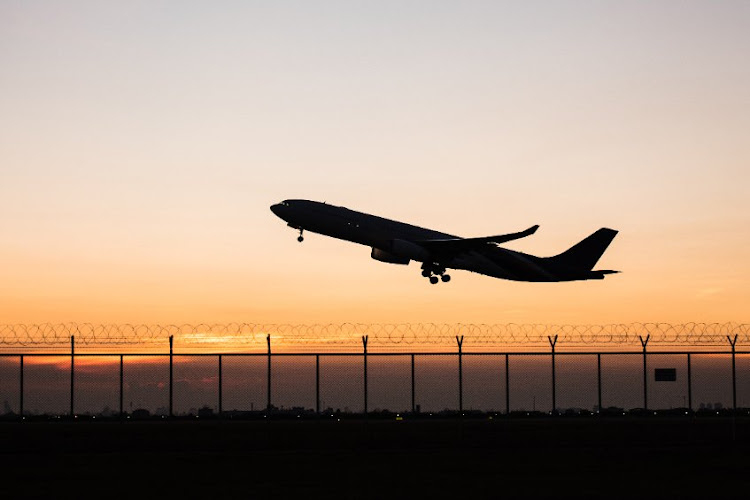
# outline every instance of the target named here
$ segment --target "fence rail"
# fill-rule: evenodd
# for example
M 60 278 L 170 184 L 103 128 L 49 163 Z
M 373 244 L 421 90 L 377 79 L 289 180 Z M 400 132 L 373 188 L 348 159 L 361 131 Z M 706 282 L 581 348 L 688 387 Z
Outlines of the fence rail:
M 174 352 L 174 336 L 169 336 L 169 352 L 127 353 L 110 353 L 76 352 L 77 336 L 70 336 L 68 353 L 29 352 L 25 353 L 0 353 L 0 360 L 17 359 L 19 364 L 18 381 L 18 417 L 22 418 L 26 415 L 24 399 L 27 391 L 25 384 L 25 359 L 69 357 L 69 416 L 76 416 L 76 359 L 107 358 L 119 357 L 119 416 L 124 417 L 127 413 L 124 406 L 124 360 L 130 357 L 168 357 L 168 417 L 175 417 L 174 404 L 175 389 L 174 358 L 213 358 L 217 360 L 217 398 L 218 416 L 224 416 L 224 361 L 228 358 L 265 358 L 265 407 L 260 412 L 264 418 L 272 417 L 278 410 L 274 405 L 274 360 L 292 357 L 315 360 L 315 414 L 321 414 L 321 358 L 351 358 L 359 361 L 362 376 L 359 390 L 362 412 L 365 416 L 371 412 L 369 400 L 371 376 L 367 359 L 408 359 L 410 366 L 410 395 L 411 407 L 405 411 L 420 412 L 417 402 L 416 363 L 417 358 L 444 357 L 451 359 L 443 369 L 450 373 L 450 363 L 457 369 L 455 382 L 443 384 L 443 391 L 453 384 L 457 394 L 455 406 L 447 409 L 464 414 L 464 360 L 485 357 L 498 357 L 504 361 L 497 371 L 504 370 L 505 414 L 512 414 L 511 400 L 513 396 L 510 382 L 513 378 L 510 360 L 528 357 L 545 358 L 546 362 L 539 364 L 538 370 L 548 370 L 550 405 L 544 412 L 553 415 L 561 413 L 558 403 L 559 382 L 557 369 L 560 357 L 596 358 L 596 402 L 594 414 L 603 410 L 602 360 L 613 356 L 642 357 L 642 369 L 640 375 L 642 382 L 642 407 L 637 409 L 642 413 L 652 411 L 649 391 L 653 386 L 648 373 L 656 373 L 651 360 L 669 357 L 681 357 L 685 362 L 687 399 L 684 409 L 688 412 L 694 412 L 693 393 L 694 377 L 692 367 L 696 356 L 719 358 L 728 357 L 731 365 L 728 379 L 716 379 L 711 383 L 731 383 L 731 411 L 735 414 L 742 409 L 738 407 L 737 357 L 750 355 L 750 351 L 736 349 L 740 335 L 725 336 L 724 341 L 730 348 L 723 351 L 677 350 L 649 352 L 650 335 L 639 337 L 641 349 L 616 351 L 587 351 L 561 352 L 557 350 L 559 336 L 548 336 L 547 341 L 550 350 L 546 352 L 534 351 L 516 352 L 502 351 L 464 352 L 464 336 L 454 336 L 456 350 L 445 352 L 372 352 L 368 350 L 369 340 L 367 335 L 361 336 L 361 352 L 273 352 L 270 334 L 265 337 L 267 352 L 241 353 Z M 676 369 L 670 368 L 660 376 L 675 377 Z M 549 363 L 546 369 L 540 368 L 544 363 Z M 498 386 L 497 380 L 490 385 Z

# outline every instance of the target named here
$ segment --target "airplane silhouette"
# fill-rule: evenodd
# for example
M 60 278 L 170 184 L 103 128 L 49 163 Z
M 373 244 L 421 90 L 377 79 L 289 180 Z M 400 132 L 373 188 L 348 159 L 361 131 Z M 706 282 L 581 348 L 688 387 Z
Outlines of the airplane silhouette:
M 605 275 L 620 272 L 611 270 L 592 270 L 618 231 L 603 227 L 557 256 L 539 257 L 503 248 L 499 244 L 529 236 L 539 228 L 538 224 L 518 233 L 476 238 L 464 238 L 320 202 L 305 200 L 286 200 L 270 207 L 271 211 L 299 232 L 298 241 L 302 243 L 305 230 L 372 247 L 371 258 L 382 262 L 406 265 L 412 260 L 422 262 L 422 275 L 434 283 L 451 281 L 446 269 L 459 269 L 508 280 L 534 282 L 552 282 L 603 279 Z

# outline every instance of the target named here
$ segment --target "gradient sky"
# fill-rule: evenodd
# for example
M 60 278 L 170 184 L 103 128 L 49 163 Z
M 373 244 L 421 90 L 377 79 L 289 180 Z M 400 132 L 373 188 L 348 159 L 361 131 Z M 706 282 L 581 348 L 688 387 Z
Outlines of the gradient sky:
M 362 322 L 567 323 L 747 321 L 750 298 L 750 210 L 747 205 L 750 182 L 750 2 L 679 2 L 653 0 L 622 2 L 586 1 L 550 2 L 177 2 L 1 2 L 0 14 L 0 322 Z M 416 266 L 393 266 L 370 260 L 368 248 L 310 233 L 303 244 L 267 207 L 288 197 L 319 200 L 468 237 L 515 232 L 540 223 L 537 234 L 506 246 L 542 256 L 556 254 L 603 225 L 621 231 L 598 267 L 624 271 L 600 281 L 552 284 L 517 283 L 456 271 L 450 284 L 429 285 Z

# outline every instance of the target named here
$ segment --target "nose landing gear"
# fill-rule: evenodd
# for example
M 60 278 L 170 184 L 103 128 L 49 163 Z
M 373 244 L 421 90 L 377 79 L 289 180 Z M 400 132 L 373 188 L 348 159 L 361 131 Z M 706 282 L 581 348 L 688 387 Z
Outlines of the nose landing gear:
M 299 231 L 299 236 L 297 237 L 297 241 L 301 243 L 304 239 L 303 234 L 303 229 L 300 228 Z

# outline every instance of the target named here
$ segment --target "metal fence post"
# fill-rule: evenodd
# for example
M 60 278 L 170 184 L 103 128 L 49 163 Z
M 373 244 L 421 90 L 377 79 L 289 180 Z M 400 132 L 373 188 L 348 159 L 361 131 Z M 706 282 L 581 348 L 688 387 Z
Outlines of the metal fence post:
M 364 380 L 364 384 L 363 388 L 364 392 L 364 413 L 366 417 L 368 413 L 368 382 L 367 359 L 367 349 L 368 335 L 362 336 L 363 348 L 363 358 Z
M 267 414 L 270 414 L 272 406 L 271 391 L 272 388 L 271 383 L 272 379 L 271 362 L 272 353 L 271 352 L 271 337 L 269 333 L 267 336 Z
M 602 394 L 601 371 L 601 353 L 597 353 L 597 382 L 598 404 L 598 413 L 601 414 L 602 412 Z
M 506 415 L 510 415 L 510 395 L 509 372 L 510 374 L 509 365 L 509 354 L 505 353 L 505 383 L 506 395 Z
M 412 352 L 411 357 L 411 403 L 412 413 L 415 413 L 416 409 L 415 400 L 415 356 Z
M 222 364 L 223 358 L 222 354 L 218 354 L 218 412 L 220 419 L 223 415 L 223 363 Z
M 316 413 L 320 415 L 320 355 L 316 353 L 315 357 L 316 363 L 316 383 L 315 381 L 316 389 Z
M 552 379 L 552 409 L 551 414 L 555 415 L 556 411 L 556 382 L 555 359 L 555 349 L 558 336 L 559 335 L 555 335 L 554 338 L 548 336 L 548 340 L 551 346 L 551 357 Z
M 647 385 L 647 344 L 651 335 L 649 333 L 644 340 L 643 336 L 639 336 L 642 345 L 643 351 L 643 388 L 644 406 L 644 410 L 648 410 Z
M 690 365 L 690 353 L 688 353 L 688 410 L 693 411 L 693 374 Z
M 20 359 L 19 394 L 19 415 L 22 421 L 24 416 L 24 355 L 20 355 Z
M 464 338 L 462 334 L 460 337 L 456 336 L 458 347 L 458 366 L 459 374 L 458 372 L 459 384 L 459 411 L 463 416 L 463 384 L 462 361 L 462 346 Z
M 74 383 L 75 365 L 74 361 L 75 357 L 75 337 L 73 334 L 70 339 L 71 341 L 71 358 L 70 393 L 70 416 L 73 417 L 74 415 Z
M 173 415 L 173 337 L 174 336 L 170 335 L 169 340 L 169 417 L 171 418 Z
M 124 398 L 124 365 L 123 356 L 121 353 L 120 358 L 119 385 L 119 411 L 120 419 L 124 418 L 123 404 Z
M 733 411 L 736 415 L 737 406 L 736 401 L 736 345 L 738 336 L 736 333 L 733 338 L 727 336 L 727 340 L 728 340 L 731 346 L 732 364 L 732 399 Z

